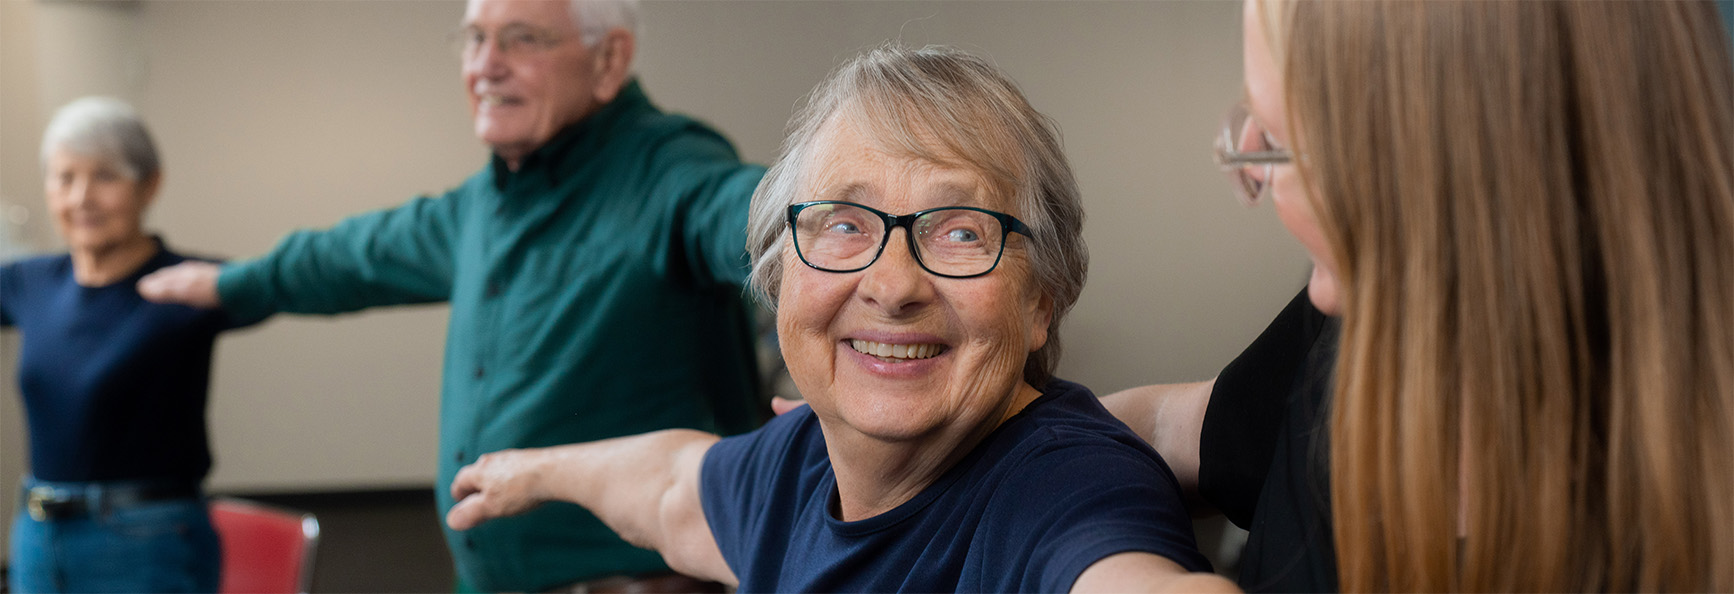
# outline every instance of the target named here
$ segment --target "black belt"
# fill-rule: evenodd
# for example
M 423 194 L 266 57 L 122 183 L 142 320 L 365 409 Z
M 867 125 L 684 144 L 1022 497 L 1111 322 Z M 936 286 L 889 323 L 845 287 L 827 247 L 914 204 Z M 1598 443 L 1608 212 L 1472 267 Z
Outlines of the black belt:
M 128 508 L 155 501 L 198 498 L 201 494 L 197 484 L 175 483 L 145 484 L 113 484 L 93 483 L 87 486 L 75 487 L 41 485 L 30 487 L 26 494 L 26 508 L 31 518 L 38 521 L 100 515 L 109 510 Z

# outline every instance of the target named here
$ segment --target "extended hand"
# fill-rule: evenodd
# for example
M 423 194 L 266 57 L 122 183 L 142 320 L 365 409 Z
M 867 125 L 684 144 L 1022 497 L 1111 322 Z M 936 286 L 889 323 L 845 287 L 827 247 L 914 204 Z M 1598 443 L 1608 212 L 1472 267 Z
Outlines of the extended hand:
M 542 450 L 505 450 L 481 456 L 475 463 L 461 469 L 454 479 L 451 492 L 457 502 L 446 516 L 447 525 L 456 530 L 467 530 L 489 519 L 526 512 L 549 498 L 542 491 L 546 452 Z
M 204 308 L 215 308 L 222 305 L 217 292 L 216 283 L 220 270 L 220 265 L 207 262 L 187 261 L 154 272 L 141 278 L 137 284 L 137 289 L 141 296 L 152 302 L 178 304 Z

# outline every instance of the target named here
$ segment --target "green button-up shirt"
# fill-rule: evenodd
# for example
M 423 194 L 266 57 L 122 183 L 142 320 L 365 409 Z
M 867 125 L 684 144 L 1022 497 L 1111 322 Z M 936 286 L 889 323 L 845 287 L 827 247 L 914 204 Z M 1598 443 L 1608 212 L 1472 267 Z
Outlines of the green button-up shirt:
M 451 310 L 443 370 L 438 484 L 436 490 L 441 516 L 453 505 L 448 489 L 457 470 L 488 451 L 581 442 L 676 427 L 738 434 L 757 425 L 760 403 L 750 323 L 743 288 L 749 268 L 744 248 L 747 205 L 764 169 L 741 163 L 727 139 L 696 121 L 657 110 L 634 80 L 612 103 L 557 135 L 510 171 L 500 158 L 443 196 L 418 198 L 398 207 L 351 217 L 324 231 L 295 231 L 264 257 L 224 268 L 217 285 L 224 305 L 244 319 L 273 312 L 332 314 L 385 305 L 450 301 Z M 521 516 L 491 521 L 467 532 L 445 531 L 461 578 L 480 590 L 536 591 L 594 577 L 665 570 L 658 554 L 628 546 L 581 507 L 551 503 Z

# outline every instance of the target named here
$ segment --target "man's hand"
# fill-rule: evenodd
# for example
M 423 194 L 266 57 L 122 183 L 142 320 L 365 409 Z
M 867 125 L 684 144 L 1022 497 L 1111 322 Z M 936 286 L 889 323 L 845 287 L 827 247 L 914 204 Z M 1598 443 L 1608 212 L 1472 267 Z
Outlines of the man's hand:
M 490 519 L 523 513 L 550 499 L 543 491 L 543 476 L 548 456 L 546 450 L 504 450 L 483 455 L 475 463 L 461 469 L 454 479 L 451 492 L 457 502 L 446 516 L 447 524 L 455 530 L 467 530 Z
M 220 307 L 221 303 L 216 287 L 221 265 L 207 262 L 187 261 L 154 272 L 141 278 L 137 284 L 138 293 L 147 300 L 158 303 L 179 304 L 208 309 Z

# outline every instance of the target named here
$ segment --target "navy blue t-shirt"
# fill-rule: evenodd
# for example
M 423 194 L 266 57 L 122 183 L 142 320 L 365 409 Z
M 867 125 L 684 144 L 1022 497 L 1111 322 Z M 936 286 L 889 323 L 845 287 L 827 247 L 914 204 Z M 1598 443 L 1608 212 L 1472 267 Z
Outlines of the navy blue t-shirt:
M 701 470 L 701 500 L 711 531 L 742 592 L 1067 592 L 1084 569 L 1113 553 L 1140 551 L 1165 556 L 1191 571 L 1208 571 L 1209 564 L 1197 549 L 1176 479 L 1157 453 L 1105 410 L 1084 386 L 1055 379 L 1042 396 L 996 430 L 927 489 L 895 509 L 862 521 L 842 522 L 829 511 L 837 508 L 835 478 L 817 418 L 806 406 L 778 417 L 756 432 L 721 440 L 708 451 Z
M 232 321 L 224 311 L 148 303 L 136 292 L 136 281 L 145 274 L 186 260 L 158 242 L 158 253 L 127 278 L 103 287 L 85 287 L 75 283 L 70 255 L 36 257 L 0 266 L 0 326 L 16 326 L 22 336 L 18 380 L 28 423 L 32 475 L 46 481 L 144 480 L 161 479 L 200 482 L 212 466 L 206 430 L 206 403 L 213 345 L 218 332 L 259 321 Z

